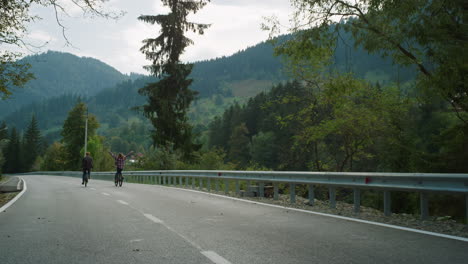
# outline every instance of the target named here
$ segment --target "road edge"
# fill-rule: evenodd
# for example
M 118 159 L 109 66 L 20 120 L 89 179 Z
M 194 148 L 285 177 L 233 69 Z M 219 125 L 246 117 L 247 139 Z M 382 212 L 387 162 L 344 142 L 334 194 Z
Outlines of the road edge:
M 18 194 L 11 200 L 0 208 L 0 214 L 6 211 L 6 209 L 10 207 L 12 205 L 26 192 L 27 188 L 26 181 L 22 178 L 20 176 L 21 181 L 18 182 L 23 182 L 23 190 Z
M 449 235 L 428 231 L 406 227 L 388 224 L 354 218 L 336 215 L 318 212 L 277 205 L 260 202 L 233 197 L 216 194 L 201 191 L 169 186 L 160 186 L 162 187 L 183 190 L 191 192 L 208 194 L 209 195 L 239 201 L 266 206 L 294 211 L 311 214 L 334 218 L 339 219 L 361 223 L 379 226 L 389 228 L 405 231 L 417 233 L 439 237 L 449 239 L 456 240 L 464 242 L 468 242 L 468 238 L 456 236 Z

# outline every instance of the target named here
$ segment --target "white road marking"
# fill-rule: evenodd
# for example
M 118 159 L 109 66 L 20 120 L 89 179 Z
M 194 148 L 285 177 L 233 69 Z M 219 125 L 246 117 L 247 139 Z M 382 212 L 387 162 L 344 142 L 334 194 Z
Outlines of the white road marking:
M 20 185 L 23 180 L 22 181 L 21 177 L 17 184 L 17 190 L 21 189 L 20 188 Z
M 110 196 L 110 194 L 103 192 L 102 193 L 103 195 Z
M 212 251 L 202 251 L 201 253 L 213 262 L 217 264 L 231 264 L 231 262 L 230 262 L 219 255 L 216 252 Z
M 92 190 L 97 190 L 94 188 L 89 188 Z
M 7 208 L 8 208 L 16 201 L 26 192 L 27 188 L 26 181 L 24 179 L 20 178 L 23 183 L 23 190 L 18 194 L 11 200 L 7 203 L 1 207 L 0 208 L 0 213 L 4 212 Z
M 156 217 L 150 214 L 145 214 L 143 215 L 152 221 L 159 224 L 163 224 L 163 221 Z
M 128 203 L 122 200 L 118 200 L 116 201 L 124 205 L 128 205 Z
M 142 239 L 134 239 L 129 241 L 132 243 L 136 242 L 140 242 L 144 240 Z
M 262 202 L 246 200 L 238 198 L 221 195 L 206 192 L 175 187 L 165 186 L 159 186 L 165 188 L 171 188 L 190 192 L 206 194 L 206 195 L 224 198 L 237 201 L 242 201 L 242 202 L 271 207 L 284 209 L 292 211 L 302 212 L 304 213 L 324 216 L 334 218 L 341 219 L 354 222 L 362 223 L 400 230 L 417 233 L 438 237 L 456 240 L 466 242 L 468 242 L 468 238 L 456 236 L 449 235 L 416 229 L 399 226 L 364 220 L 348 217 L 323 213 L 301 209 L 271 204 L 263 203 Z

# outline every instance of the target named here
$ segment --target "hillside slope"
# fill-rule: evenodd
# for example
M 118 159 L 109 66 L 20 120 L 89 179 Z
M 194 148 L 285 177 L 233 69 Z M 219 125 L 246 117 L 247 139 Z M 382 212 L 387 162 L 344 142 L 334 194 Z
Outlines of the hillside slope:
M 26 57 L 21 61 L 31 64 L 31 71 L 36 78 L 27 83 L 24 88 L 17 88 L 13 90 L 13 95 L 9 99 L 0 101 L 0 118 L 24 106 L 35 102 L 39 102 L 54 97 L 65 94 L 83 95 L 92 96 L 106 88 L 114 86 L 118 83 L 128 78 L 112 67 L 94 58 L 79 57 L 72 54 L 52 51 L 36 55 Z

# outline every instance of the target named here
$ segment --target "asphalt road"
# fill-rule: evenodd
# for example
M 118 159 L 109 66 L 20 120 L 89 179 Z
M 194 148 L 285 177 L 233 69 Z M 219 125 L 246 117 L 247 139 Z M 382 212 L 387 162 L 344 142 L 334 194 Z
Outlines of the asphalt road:
M 167 187 L 124 183 L 123 188 L 117 188 L 110 182 L 91 179 L 87 188 L 83 187 L 80 179 L 55 176 L 23 176 L 27 183 L 27 191 L 16 203 L 0 214 L 0 263 L 162 263 L 230 263 L 234 264 L 269 263 L 393 263 L 468 263 L 468 243 L 449 239 L 332 218 L 250 203 Z

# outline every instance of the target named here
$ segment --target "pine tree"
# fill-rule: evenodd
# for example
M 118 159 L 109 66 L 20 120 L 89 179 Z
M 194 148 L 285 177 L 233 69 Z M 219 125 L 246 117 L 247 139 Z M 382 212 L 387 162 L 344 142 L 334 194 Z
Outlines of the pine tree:
M 159 82 L 151 83 L 140 89 L 139 93 L 147 97 L 147 104 L 142 106 L 143 114 L 151 121 L 154 128 L 152 136 L 154 146 L 169 148 L 182 151 L 185 158 L 188 159 L 193 151 L 199 149 L 200 145 L 192 143 L 192 126 L 188 123 L 187 112 L 191 103 L 195 98 L 197 93 L 189 88 L 192 82 L 188 77 L 192 70 L 193 64 L 187 64 L 181 63 L 180 58 L 186 47 L 194 42 L 190 39 L 184 36 L 184 32 L 191 31 L 202 35 L 209 25 L 195 23 L 187 21 L 187 16 L 191 13 L 195 13 L 206 5 L 211 0 L 162 0 L 163 4 L 170 8 L 170 13 L 163 15 L 140 15 L 139 20 L 152 24 L 158 23 L 161 27 L 161 34 L 155 38 L 144 39 L 141 51 L 152 64 L 144 68 L 158 78 Z
M 5 162 L 3 171 L 5 172 L 12 173 L 21 172 L 23 168 L 22 167 L 22 160 L 20 140 L 20 135 L 17 133 L 16 128 L 12 128 L 8 144 L 7 144 L 5 152 L 4 151 L 5 157 Z
M 27 129 L 23 139 L 24 161 L 25 170 L 28 171 L 31 169 L 38 155 L 40 154 L 42 145 L 41 134 L 38 128 L 37 121 L 34 115 L 33 115 L 30 123 Z

